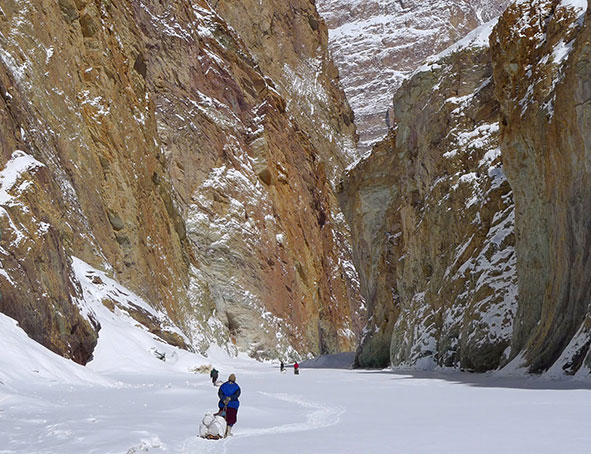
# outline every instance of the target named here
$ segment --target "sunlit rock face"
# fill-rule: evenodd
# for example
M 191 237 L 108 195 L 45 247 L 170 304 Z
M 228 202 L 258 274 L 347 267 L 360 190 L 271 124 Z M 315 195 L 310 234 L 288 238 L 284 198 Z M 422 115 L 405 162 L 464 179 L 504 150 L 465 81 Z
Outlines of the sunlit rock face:
M 360 150 L 370 150 L 371 144 L 382 138 L 387 132 L 387 123 L 392 124 L 392 119 L 387 118 L 393 95 L 406 77 L 428 57 L 438 53 L 464 36 L 473 29 L 501 14 L 510 0 L 436 0 L 317 0 L 318 9 L 327 22 L 329 28 L 330 48 L 341 75 L 342 82 L 354 112 L 360 136 Z
M 356 131 L 351 110 L 341 88 L 338 70 L 328 54 L 328 30 L 324 21 L 319 17 L 313 1 L 288 2 L 279 0 L 245 0 L 238 2 L 230 0 L 219 0 L 214 8 L 242 38 L 251 52 L 256 63 L 274 82 L 278 91 L 285 97 L 288 111 L 305 130 L 318 153 L 326 164 L 326 169 L 331 181 L 340 178 L 343 169 L 357 158 L 356 141 Z
M 516 301 L 515 257 L 513 228 L 514 210 L 511 190 L 502 169 L 498 138 L 499 107 L 494 95 L 488 38 L 492 24 L 477 30 L 460 43 L 420 67 L 395 95 L 393 113 L 396 123 L 394 130 L 372 150 L 371 154 L 350 171 L 343 183 L 342 197 L 347 215 L 352 219 L 356 256 L 369 307 L 370 322 L 357 358 L 360 366 L 383 366 L 387 364 L 428 368 L 436 366 L 457 366 L 473 370 L 496 368 L 504 359 L 509 346 Z
M 588 270 L 590 245 L 589 212 L 591 200 L 590 155 L 590 58 L 591 54 L 588 7 L 586 0 L 517 2 L 504 13 L 491 38 L 495 85 L 502 112 L 501 128 L 503 160 L 509 181 L 514 190 L 516 206 L 516 242 L 519 288 L 519 306 L 512 344 L 513 365 L 535 372 L 550 371 L 559 374 L 590 373 L 589 347 L 591 340 L 589 306 L 591 287 Z
M 303 0 L 281 10 L 283 27 L 249 34 L 259 16 L 242 14 L 244 3 L 193 1 L 189 2 L 60 0 L 56 2 L 7 1 L 0 6 L 0 148 L 2 168 L 0 310 L 17 319 L 29 335 L 58 353 L 84 363 L 89 360 L 101 328 L 84 309 L 82 288 L 71 268 L 74 256 L 115 278 L 169 318 L 186 337 L 171 342 L 203 351 L 213 342 L 260 357 L 298 356 L 354 349 L 364 316 L 357 275 L 350 261 L 349 235 L 332 189 L 338 173 L 355 158 L 356 138 L 351 112 L 338 83 L 335 67 L 328 57 L 326 27 L 309 2 Z M 267 60 L 264 41 L 274 37 L 295 49 L 279 61 Z M 251 8 L 271 11 L 282 2 L 256 1 Z M 104 304 L 116 311 L 118 294 Z M 145 315 L 135 314 L 140 323 L 148 324 Z M 149 331 L 163 335 L 157 327 L 148 326 Z
M 349 171 L 340 189 L 344 210 L 352 224 L 355 257 L 369 310 L 369 322 L 356 361 L 361 365 L 395 365 L 416 367 L 451 366 L 478 371 L 500 368 L 558 375 L 589 375 L 591 364 L 589 356 L 590 337 L 588 259 L 588 217 L 591 179 L 588 173 L 589 127 L 589 32 L 586 0 L 546 1 L 515 1 L 494 25 L 478 29 L 456 45 L 425 63 L 404 83 L 394 98 L 392 132 L 364 159 Z

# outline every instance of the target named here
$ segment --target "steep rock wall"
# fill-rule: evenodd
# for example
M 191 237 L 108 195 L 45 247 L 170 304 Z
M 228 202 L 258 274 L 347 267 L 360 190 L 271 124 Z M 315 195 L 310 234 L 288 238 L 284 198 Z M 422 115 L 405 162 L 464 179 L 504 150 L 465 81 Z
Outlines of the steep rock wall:
M 205 350 L 211 342 L 237 347 L 255 356 L 296 355 L 351 349 L 362 320 L 356 274 L 349 262 L 347 240 L 329 177 L 352 158 L 339 155 L 335 143 L 323 144 L 312 134 L 313 112 L 305 123 L 289 112 L 288 105 L 299 101 L 272 79 L 272 70 L 256 63 L 257 46 L 245 42 L 205 0 L 176 2 L 60 0 L 56 2 L 15 0 L 3 3 L 0 12 L 0 143 L 3 169 L 2 234 L 1 310 L 17 319 L 32 337 L 57 352 L 83 363 L 90 359 L 99 328 L 90 314 L 81 315 L 77 306 L 82 294 L 70 267 L 72 255 L 108 273 L 158 309 L 163 309 L 186 336 L 187 346 Z M 325 127 L 346 142 L 354 143 L 353 126 L 343 123 L 350 112 L 336 84 L 319 111 L 336 113 Z M 327 54 L 320 37 L 318 46 L 298 56 L 304 60 Z M 302 1 L 312 18 L 319 16 Z
M 507 175 L 515 193 L 519 294 L 519 307 L 512 344 L 512 353 L 516 367 L 524 367 L 533 372 L 543 372 L 552 367 L 556 373 L 574 374 L 584 365 L 582 371 L 588 371 L 591 365 L 588 355 L 591 338 L 589 312 L 591 285 L 588 272 L 590 244 L 589 213 L 591 198 L 589 122 L 590 36 L 588 6 L 586 1 L 532 1 L 514 3 L 503 15 L 491 39 L 496 90 L 502 109 L 502 150 Z
M 326 166 L 326 170 L 332 183 L 341 176 L 342 170 L 357 158 L 356 130 L 351 109 L 341 87 L 337 68 L 329 55 L 328 42 L 328 29 L 325 22 L 320 18 L 313 1 L 247 0 L 237 2 L 226 0 L 217 0 L 214 4 L 216 10 L 244 39 L 257 64 L 275 83 L 277 89 L 287 100 L 286 108 L 307 133 Z
M 500 368 L 558 375 L 588 375 L 591 367 L 588 269 L 589 223 L 588 127 L 589 121 L 589 5 L 583 0 L 562 1 L 536 0 L 514 2 L 503 14 L 490 37 L 490 51 L 481 38 L 464 41 L 424 65 L 399 89 L 394 102 L 395 129 L 344 180 L 341 197 L 347 214 L 353 221 L 356 259 L 369 306 L 370 321 L 358 357 L 359 365 L 399 365 L 417 367 L 458 366 L 477 371 Z
M 405 365 L 421 367 L 458 366 L 473 370 L 488 370 L 506 360 L 515 308 L 516 290 L 512 194 L 501 167 L 498 145 L 498 104 L 495 100 L 489 49 L 487 43 L 492 23 L 469 34 L 466 39 L 418 69 L 395 95 L 393 113 L 397 125 L 386 139 L 374 147 L 372 153 L 349 172 L 343 183 L 341 198 L 353 226 L 356 258 L 369 307 L 370 323 L 357 357 L 359 366 Z

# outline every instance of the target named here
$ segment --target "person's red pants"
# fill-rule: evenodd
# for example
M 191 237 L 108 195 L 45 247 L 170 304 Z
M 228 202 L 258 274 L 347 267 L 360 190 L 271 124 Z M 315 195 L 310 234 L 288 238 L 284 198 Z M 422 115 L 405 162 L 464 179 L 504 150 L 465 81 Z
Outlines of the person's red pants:
M 233 426 L 237 421 L 237 413 L 238 409 L 236 408 L 227 407 L 226 410 L 226 418 L 225 416 L 226 421 L 229 426 Z

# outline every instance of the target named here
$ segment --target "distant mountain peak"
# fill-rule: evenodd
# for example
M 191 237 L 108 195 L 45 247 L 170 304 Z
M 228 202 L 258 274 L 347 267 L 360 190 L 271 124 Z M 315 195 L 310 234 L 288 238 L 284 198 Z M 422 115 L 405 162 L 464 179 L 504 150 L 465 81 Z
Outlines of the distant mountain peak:
M 501 14 L 509 2 L 505 0 L 482 1 L 450 0 L 429 1 L 425 0 L 317 0 L 317 7 L 329 27 L 330 48 L 341 75 L 341 80 L 355 114 L 360 137 L 360 149 L 364 151 L 387 133 L 386 113 L 392 102 L 392 97 L 404 79 L 430 56 L 440 52 L 480 25 Z

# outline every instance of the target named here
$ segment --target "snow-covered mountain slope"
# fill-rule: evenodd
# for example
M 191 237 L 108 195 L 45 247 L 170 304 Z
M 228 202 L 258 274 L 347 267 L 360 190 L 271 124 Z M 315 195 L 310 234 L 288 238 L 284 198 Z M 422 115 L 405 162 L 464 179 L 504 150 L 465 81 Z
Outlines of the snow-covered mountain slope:
M 335 78 L 327 47 L 327 31 L 309 0 L 295 0 L 288 9 L 282 0 L 251 1 L 250 15 L 239 13 L 247 3 L 201 0 L 166 2 L 153 0 L 93 2 L 85 0 L 50 2 L 7 0 L 0 6 L 0 232 L 0 311 L 16 319 L 31 338 L 83 364 L 91 358 L 101 326 L 81 313 L 79 302 L 86 298 L 72 263 L 75 256 L 133 292 L 175 324 L 185 337 L 168 339 L 205 352 L 213 341 L 260 356 L 297 355 L 353 349 L 363 316 L 356 272 L 351 264 L 348 232 L 333 191 L 334 178 L 355 156 L 355 130 L 347 102 Z M 258 8 L 274 12 L 275 28 L 260 34 L 245 36 L 258 21 Z M 293 49 L 276 61 L 265 60 L 265 43 L 268 38 Z
M 371 144 L 384 136 L 387 130 L 387 121 L 392 125 L 396 119 L 386 119 L 393 95 L 405 78 L 428 57 L 439 52 L 461 38 L 473 29 L 499 15 L 510 0 L 439 0 L 435 1 L 415 0 L 317 0 L 317 6 L 321 15 L 327 21 L 331 51 L 339 69 L 342 83 L 354 112 L 360 136 L 360 149 L 367 150 Z
M 28 392 L 27 386 L 32 383 L 49 385 L 59 383 L 63 385 L 73 384 L 77 385 L 84 384 L 98 384 L 102 386 L 114 386 L 116 382 L 98 374 L 93 371 L 56 354 L 29 338 L 16 321 L 0 313 L 0 330 L 2 334 L 0 340 L 0 395 L 4 397 L 8 395 Z

